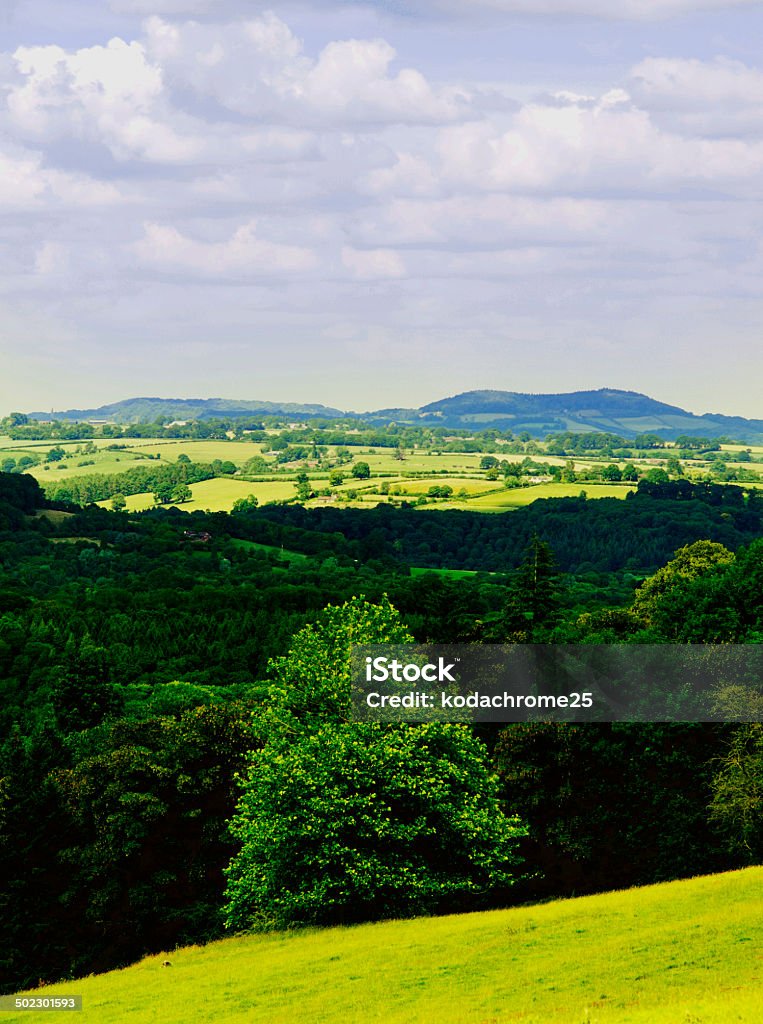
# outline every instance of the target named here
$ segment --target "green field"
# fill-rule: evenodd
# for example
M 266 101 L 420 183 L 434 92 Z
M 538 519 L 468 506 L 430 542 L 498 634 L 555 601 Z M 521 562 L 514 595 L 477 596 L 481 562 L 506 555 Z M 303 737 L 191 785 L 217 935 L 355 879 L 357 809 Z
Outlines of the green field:
M 218 477 L 191 485 L 192 499 L 177 506 L 186 511 L 202 510 L 219 511 L 229 511 L 236 500 L 255 494 L 261 504 L 271 501 L 293 499 L 295 495 L 295 487 L 291 480 L 275 480 L 256 483 L 225 477 Z M 141 493 L 125 497 L 127 511 L 140 511 L 154 506 L 155 502 L 152 493 Z M 101 507 L 110 507 L 110 500 L 97 502 Z
M 757 1024 L 761 1021 L 763 921 L 763 867 L 612 893 L 493 912 L 237 938 L 150 957 L 129 968 L 35 991 L 34 995 L 82 994 L 84 1003 L 83 1019 L 103 1024 L 241 1024 L 364 1024 L 373 1020 L 391 1024 Z M 42 1014 L 12 1012 L 3 1016 L 8 1023 L 40 1018 Z
M 511 489 L 505 489 L 471 499 L 467 502 L 459 503 L 453 502 L 445 503 L 440 507 L 451 507 L 466 508 L 478 511 L 499 511 L 526 506 L 536 500 L 544 498 L 578 497 L 584 490 L 588 498 L 602 498 L 606 497 L 623 498 L 631 491 L 635 490 L 635 485 L 623 484 L 611 484 L 607 485 L 587 482 L 573 484 L 547 483 Z
M 145 457 L 159 455 L 163 463 L 174 463 L 180 454 L 186 454 L 194 462 L 209 463 L 217 459 L 241 465 L 262 451 L 262 445 L 248 442 L 134 439 L 122 439 L 118 443 L 125 446 L 115 450 L 107 450 L 115 442 L 111 439 L 97 439 L 92 442 L 99 450 L 94 454 L 73 454 L 87 442 L 48 441 L 40 442 L 15 442 L 2 437 L 0 447 L 0 460 L 9 456 L 17 459 L 26 454 L 35 454 L 43 458 L 52 447 L 61 447 L 70 457 L 59 462 L 38 465 L 28 471 L 43 483 L 50 481 L 98 473 L 109 474 L 123 472 L 138 464 L 148 464 Z M 89 462 L 84 467 L 77 464 L 83 461 Z

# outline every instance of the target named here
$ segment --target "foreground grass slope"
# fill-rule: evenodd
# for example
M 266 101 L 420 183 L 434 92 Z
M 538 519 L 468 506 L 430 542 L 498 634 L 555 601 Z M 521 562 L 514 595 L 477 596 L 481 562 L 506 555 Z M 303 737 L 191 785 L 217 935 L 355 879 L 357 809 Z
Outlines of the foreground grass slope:
M 84 995 L 84 1018 L 103 1024 L 215 1022 L 230 1024 L 258 1021 L 274 1024 L 384 1021 L 390 1024 L 501 1024 L 518 1020 L 525 1024 L 723 1024 L 760 1022 L 763 987 L 763 866 L 740 871 L 643 888 L 502 911 L 343 928 L 236 938 L 170 953 L 171 967 L 162 967 L 163 955 L 151 957 L 127 969 L 45 989 L 34 994 L 75 993 Z M 4 1013 L 7 1022 L 39 1017 L 39 1013 Z

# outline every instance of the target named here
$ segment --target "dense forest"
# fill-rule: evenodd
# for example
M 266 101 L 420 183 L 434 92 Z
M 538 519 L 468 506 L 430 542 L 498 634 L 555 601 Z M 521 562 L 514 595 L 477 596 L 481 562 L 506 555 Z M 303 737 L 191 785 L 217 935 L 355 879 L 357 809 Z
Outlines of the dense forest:
M 423 795 L 409 793 L 389 766 L 413 764 L 445 786 L 457 767 L 484 796 L 470 837 L 438 806 L 439 845 L 399 829 L 393 841 L 428 864 L 418 904 L 408 903 L 394 877 L 359 901 L 357 890 L 338 886 L 331 900 L 287 888 L 295 834 L 274 838 L 263 815 L 285 764 L 298 780 L 320 761 L 324 791 L 341 792 L 340 768 L 354 755 L 336 709 L 311 722 L 299 708 L 300 692 L 312 670 L 319 690 L 333 674 L 340 640 L 406 637 L 426 642 L 759 643 L 763 637 L 763 504 L 756 490 L 687 482 L 647 483 L 626 500 L 548 499 L 504 515 L 385 507 L 366 510 L 273 505 L 230 514 L 158 508 L 136 515 L 49 501 L 28 475 L 0 474 L 0 910 L 3 922 L 0 980 L 2 992 L 128 963 L 146 952 L 211 939 L 229 927 L 258 924 L 240 905 L 246 851 L 291 851 L 256 897 L 267 919 L 280 925 L 346 920 L 352 906 L 364 918 L 382 914 L 458 909 L 624 886 L 736 866 L 763 855 L 763 824 L 749 809 L 749 781 L 760 778 L 763 747 L 758 727 L 708 724 L 478 726 L 470 733 L 430 730 L 426 759 L 411 730 L 367 738 L 368 763 L 414 818 Z M 318 803 L 301 840 L 305 879 L 324 854 L 303 836 L 333 827 Z M 242 794 L 236 778 L 256 758 L 261 769 Z M 470 859 L 483 865 L 479 880 L 463 874 Z M 508 824 L 502 836 L 494 825 L 500 811 Z M 377 630 L 364 636 L 358 622 Z

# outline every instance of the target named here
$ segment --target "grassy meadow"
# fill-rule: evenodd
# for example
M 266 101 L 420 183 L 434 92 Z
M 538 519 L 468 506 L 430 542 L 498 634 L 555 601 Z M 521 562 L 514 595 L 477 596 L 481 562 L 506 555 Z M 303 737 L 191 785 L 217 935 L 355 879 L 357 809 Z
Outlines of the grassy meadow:
M 611 893 L 498 911 L 341 928 L 246 936 L 155 955 L 125 969 L 36 990 L 33 994 L 82 994 L 85 1019 L 104 1024 L 215 1024 L 340 1024 L 378 1021 L 387 1024 L 722 1024 L 759 1024 L 763 971 L 763 866 L 739 871 Z M 9 1024 L 39 1017 L 41 1013 L 10 1013 L 3 1016 Z

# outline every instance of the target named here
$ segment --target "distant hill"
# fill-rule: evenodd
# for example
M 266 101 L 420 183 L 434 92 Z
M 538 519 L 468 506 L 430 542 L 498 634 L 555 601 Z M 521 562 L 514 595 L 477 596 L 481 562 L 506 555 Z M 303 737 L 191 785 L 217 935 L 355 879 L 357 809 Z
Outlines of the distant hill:
M 627 438 L 642 433 L 655 433 L 668 439 L 687 434 L 715 437 L 727 435 L 752 444 L 763 439 L 763 421 L 710 413 L 698 415 L 635 392 L 613 389 L 600 389 L 562 394 L 527 394 L 493 390 L 467 392 L 426 405 L 418 411 L 419 417 L 448 426 L 480 428 L 493 427 L 527 432 L 536 437 L 559 431 L 598 431 L 611 432 Z
M 317 417 L 336 418 L 346 415 L 342 411 L 317 404 L 282 403 L 248 400 L 235 400 L 218 398 L 202 399 L 185 399 L 149 397 L 143 397 L 124 400 L 95 408 L 85 409 L 73 409 L 57 412 L 33 412 L 29 414 L 32 418 L 45 420 L 51 418 L 74 421 L 103 420 L 120 423 L 152 421 L 161 416 L 184 420 L 285 414 L 298 418 Z
M 389 408 L 358 414 L 316 404 L 282 403 L 248 400 L 135 398 L 91 409 L 74 409 L 52 413 L 30 413 L 35 419 L 106 420 L 123 423 L 154 420 L 159 416 L 182 420 L 275 415 L 285 415 L 297 420 L 317 417 L 331 419 L 354 415 L 373 423 L 408 423 L 478 430 L 489 428 L 507 429 L 541 438 L 552 432 L 603 431 L 630 438 L 642 433 L 655 433 L 670 441 L 684 433 L 712 438 L 728 436 L 746 443 L 763 443 L 763 421 L 712 413 L 698 415 L 635 392 L 615 389 L 600 389 L 562 394 L 529 394 L 495 390 L 470 391 L 416 408 Z

